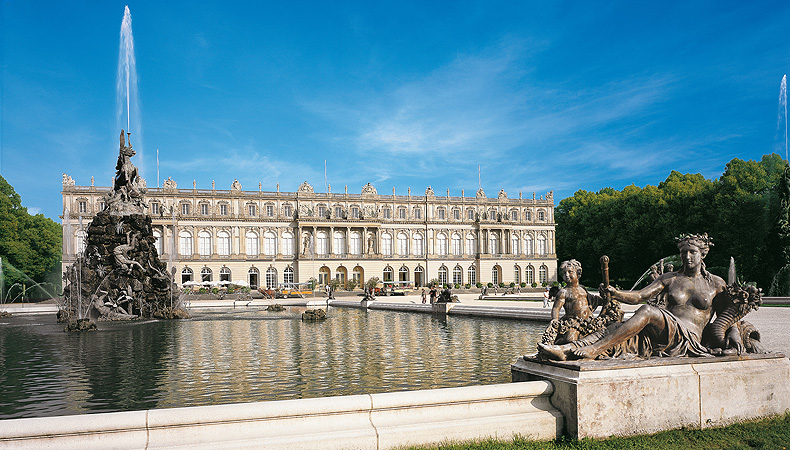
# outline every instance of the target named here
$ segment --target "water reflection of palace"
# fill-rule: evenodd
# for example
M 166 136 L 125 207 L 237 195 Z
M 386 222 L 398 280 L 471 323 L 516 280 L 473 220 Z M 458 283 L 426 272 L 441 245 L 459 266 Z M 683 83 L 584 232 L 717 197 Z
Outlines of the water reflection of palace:
M 531 198 L 509 198 L 502 189 L 496 198 L 488 198 L 481 188 L 474 196 L 437 196 L 430 187 L 420 196 L 405 195 L 380 195 L 371 184 L 364 185 L 360 194 L 338 193 L 317 193 L 306 181 L 294 192 L 272 192 L 243 190 L 236 180 L 229 190 L 209 189 L 178 189 L 175 181 L 167 179 L 163 188 L 149 188 L 146 197 L 160 256 L 177 270 L 177 281 L 245 281 L 254 286 L 276 287 L 280 283 L 306 282 L 313 277 L 323 284 L 331 278 L 361 282 L 375 276 L 384 281 L 403 281 L 420 287 L 435 278 L 447 284 L 546 282 L 556 281 L 555 231 L 553 193 Z M 64 175 L 63 191 L 64 221 L 63 263 L 65 268 L 84 247 L 86 229 L 96 212 L 104 208 L 103 197 L 111 188 L 75 185 L 72 179 Z

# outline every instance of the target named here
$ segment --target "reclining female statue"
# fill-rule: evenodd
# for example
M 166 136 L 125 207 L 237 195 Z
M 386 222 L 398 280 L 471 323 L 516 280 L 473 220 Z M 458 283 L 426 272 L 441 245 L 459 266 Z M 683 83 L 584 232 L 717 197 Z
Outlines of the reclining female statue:
M 702 344 L 703 331 L 709 323 L 714 312 L 720 313 L 731 300 L 728 296 L 726 284 L 723 279 L 706 271 L 703 260 L 713 244 L 707 234 L 681 236 L 678 240 L 682 269 L 662 274 L 641 291 L 621 291 L 610 286 L 602 287 L 612 298 L 628 304 L 637 304 L 664 293 L 667 303 L 666 309 L 648 305 L 641 306 L 629 320 L 612 324 L 606 328 L 575 341 L 562 345 L 538 344 L 540 357 L 556 360 L 596 358 L 601 355 L 613 357 L 628 353 L 644 357 L 655 356 L 710 356 L 709 349 Z M 742 343 L 733 341 L 732 345 L 742 347 Z

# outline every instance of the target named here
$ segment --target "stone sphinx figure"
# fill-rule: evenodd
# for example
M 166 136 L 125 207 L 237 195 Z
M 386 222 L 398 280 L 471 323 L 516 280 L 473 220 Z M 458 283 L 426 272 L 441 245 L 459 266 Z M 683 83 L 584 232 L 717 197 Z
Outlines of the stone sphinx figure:
M 679 270 L 662 274 L 644 289 L 637 291 L 621 291 L 611 286 L 602 286 L 604 293 L 621 302 L 632 304 L 643 302 L 664 293 L 667 304 L 666 308 L 649 305 L 642 305 L 629 320 L 624 322 L 614 323 L 602 330 L 566 344 L 539 344 L 539 355 L 544 358 L 556 360 L 610 357 L 633 354 L 643 357 L 658 356 L 710 356 L 716 354 L 732 354 L 747 351 L 749 346 L 754 351 L 761 351 L 759 346 L 745 345 L 743 339 L 744 334 L 740 321 L 746 313 L 759 307 L 761 300 L 760 290 L 752 286 L 742 287 L 736 283 L 728 286 L 722 278 L 708 272 L 703 261 L 713 243 L 707 234 L 681 236 L 677 240 L 682 266 Z

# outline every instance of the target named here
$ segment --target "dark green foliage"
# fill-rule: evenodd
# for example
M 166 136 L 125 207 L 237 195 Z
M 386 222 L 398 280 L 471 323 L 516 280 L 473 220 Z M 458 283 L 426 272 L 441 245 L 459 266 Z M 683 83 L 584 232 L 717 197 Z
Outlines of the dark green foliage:
M 2 258 L 4 282 L 3 292 L 7 294 L 9 287 L 18 282 L 30 286 L 36 283 L 48 282 L 60 286 L 60 269 L 62 246 L 62 230 L 60 225 L 40 214 L 30 215 L 25 207 L 21 206 L 21 198 L 4 178 L 0 175 L 0 254 Z M 34 291 L 31 296 L 43 296 L 47 294 Z M 53 290 L 50 284 L 49 291 Z
M 628 289 L 653 264 L 661 258 L 678 254 L 674 238 L 682 233 L 708 233 L 713 237 L 715 245 L 706 261 L 709 270 L 722 276 L 726 275 L 730 256 L 735 257 L 739 277 L 766 287 L 779 267 L 769 267 L 765 260 L 766 240 L 773 223 L 778 201 L 774 190 L 783 172 L 785 163 L 777 154 L 763 156 L 760 161 L 734 159 L 727 164 L 724 174 L 717 180 L 709 180 L 698 174 L 684 174 L 674 171 L 657 186 L 628 186 L 621 191 L 606 187 L 596 193 L 580 190 L 571 197 L 562 200 L 556 210 L 558 259 L 563 260 L 575 258 L 584 266 L 583 283 L 595 287 L 600 281 L 600 256 L 609 255 L 612 282 Z

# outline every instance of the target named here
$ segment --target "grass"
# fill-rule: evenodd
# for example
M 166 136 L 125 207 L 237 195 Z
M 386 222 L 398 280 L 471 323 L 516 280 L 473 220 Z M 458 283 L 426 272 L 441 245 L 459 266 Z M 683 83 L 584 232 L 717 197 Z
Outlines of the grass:
M 448 443 L 432 446 L 411 447 L 407 450 L 617 450 L 626 449 L 630 450 L 643 449 L 657 450 L 712 449 L 785 449 L 790 447 L 790 413 L 781 416 L 755 421 L 740 423 L 721 428 L 695 429 L 690 428 L 661 432 L 656 434 L 630 437 L 616 437 L 605 439 L 588 439 L 576 440 L 563 437 L 554 441 L 533 441 L 520 437 L 508 441 L 496 440 L 485 440 L 469 443 Z

